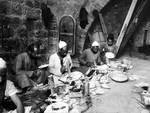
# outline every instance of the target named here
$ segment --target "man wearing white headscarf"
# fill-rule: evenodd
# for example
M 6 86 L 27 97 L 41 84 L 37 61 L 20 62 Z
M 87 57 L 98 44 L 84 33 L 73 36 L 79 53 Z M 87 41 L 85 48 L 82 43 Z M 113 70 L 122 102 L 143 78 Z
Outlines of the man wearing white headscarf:
M 5 98 L 6 97 L 10 97 L 10 98 L 15 106 L 16 106 L 17 113 L 24 113 L 24 108 L 22 103 L 20 99 L 17 94 L 18 92 L 18 91 L 14 85 L 14 83 L 12 81 L 8 80 L 7 79 L 7 68 L 6 61 L 1 58 L 0 59 L 0 113 L 2 113 L 4 108 L 7 107 L 12 106 L 7 104 L 9 103 L 6 103 Z
M 91 48 L 85 49 L 79 59 L 79 61 L 81 65 L 81 66 L 90 67 L 92 66 L 101 64 L 101 61 L 99 48 L 100 46 L 98 42 L 96 41 L 94 41 L 91 46 Z
M 49 59 L 49 70 L 52 75 L 54 75 L 54 81 L 56 85 L 57 83 L 55 82 L 55 78 L 63 77 L 61 76 L 65 73 L 69 73 L 72 66 L 72 62 L 69 52 L 68 54 L 67 43 L 63 41 L 60 41 L 58 47 L 58 52 L 51 55 Z

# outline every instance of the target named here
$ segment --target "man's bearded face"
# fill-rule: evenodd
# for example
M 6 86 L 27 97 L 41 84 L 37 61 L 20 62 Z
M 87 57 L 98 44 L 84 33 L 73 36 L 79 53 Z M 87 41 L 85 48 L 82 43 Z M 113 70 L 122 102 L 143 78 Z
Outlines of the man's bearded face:
M 99 46 L 93 46 L 91 49 L 93 53 L 96 53 L 94 54 L 98 53 L 99 49 Z
M 34 45 L 31 50 L 28 51 L 28 55 L 29 54 L 31 58 L 38 58 L 38 54 L 39 56 L 38 51 L 38 47 Z
M 68 51 L 67 46 L 64 47 L 59 50 L 59 54 L 63 57 L 65 57 L 67 55 Z
M 108 46 L 112 46 L 113 44 L 113 40 L 109 39 L 108 40 L 107 42 Z

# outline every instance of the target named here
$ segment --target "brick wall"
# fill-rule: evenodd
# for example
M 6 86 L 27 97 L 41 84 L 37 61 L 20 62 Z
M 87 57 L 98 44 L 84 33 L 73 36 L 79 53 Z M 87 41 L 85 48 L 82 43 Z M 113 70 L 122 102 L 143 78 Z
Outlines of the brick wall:
M 129 8 L 132 1 L 133 0 L 112 0 L 109 5 L 109 3 L 108 3 L 105 8 L 102 9 L 101 12 L 103 15 L 104 20 L 108 31 L 108 33 L 112 33 L 114 34 L 116 39 L 117 39 L 121 29 L 123 23 L 127 14 Z M 146 9 L 145 7 L 144 10 L 143 10 L 139 20 L 138 21 L 139 23 L 136 29 L 131 38 L 133 39 L 133 41 L 131 45 L 130 43 L 130 47 L 132 44 L 132 48 L 129 47 L 131 51 L 131 49 L 136 52 L 139 52 L 138 48 L 143 46 L 143 43 L 145 30 L 147 30 L 147 37 L 146 44 L 149 45 L 150 45 L 150 21 L 149 10 L 150 5 L 146 5 Z M 127 49 L 128 47 L 128 42 L 126 45 Z M 128 48 L 127 50 L 129 50 Z
M 2 57 L 6 58 L 6 60 L 10 61 L 15 58 L 15 56 L 21 52 L 25 51 L 28 45 L 35 42 L 42 42 L 40 48 L 41 54 L 45 54 L 44 57 L 46 57 L 48 46 L 48 38 L 49 40 L 48 32 L 45 28 L 42 21 L 41 17 L 41 13 L 40 2 L 38 2 L 31 0 L 1 0 L 0 3 L 0 30 L 0 57 Z
M 53 44 L 52 40 L 54 36 L 53 32 L 46 30 L 42 20 L 41 13 L 41 3 L 46 3 L 56 18 L 54 20 L 56 19 L 57 23 L 57 25 L 60 19 L 63 15 L 71 15 L 76 19 L 78 16 L 81 5 L 86 1 L 89 3 L 89 7 L 92 11 L 93 8 L 98 8 L 96 9 L 100 10 L 106 5 L 109 0 L 1 0 L 0 3 L 0 30 L 1 28 L 0 37 L 0 55 L 3 56 L 5 52 L 8 56 L 12 56 L 9 54 L 15 54 L 14 56 L 23 51 L 25 51 L 26 47 L 31 43 L 38 41 L 42 42 L 43 45 L 41 47 L 47 56 L 48 55 L 55 51 L 56 51 L 56 41 L 55 39 Z M 55 38 L 58 38 L 57 31 L 55 34 Z
M 106 7 L 102 9 L 101 12 L 104 19 L 104 21 L 108 31 L 108 33 L 113 33 L 116 39 L 117 39 L 118 36 L 122 27 L 124 21 L 126 16 L 131 3 L 131 0 L 113 0 L 105 6 Z
M 148 13 L 146 13 L 147 17 L 146 15 L 145 18 L 141 20 L 141 22 L 140 27 L 139 25 L 137 30 L 136 28 L 136 31 L 134 35 L 133 34 L 134 42 L 134 47 L 137 48 L 143 46 L 144 34 L 145 30 L 147 30 L 147 34 L 146 38 L 147 36 L 146 44 L 149 45 L 150 45 L 150 17 Z

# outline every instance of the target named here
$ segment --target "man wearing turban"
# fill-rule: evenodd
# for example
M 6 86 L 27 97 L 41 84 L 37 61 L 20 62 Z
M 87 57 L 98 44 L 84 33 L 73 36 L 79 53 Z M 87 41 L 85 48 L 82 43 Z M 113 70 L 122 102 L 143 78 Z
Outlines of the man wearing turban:
M 67 43 L 63 41 L 60 41 L 58 47 L 58 52 L 55 53 L 50 56 L 49 61 L 49 70 L 52 75 L 55 75 L 53 76 L 54 80 L 54 84 L 58 84 L 57 83 L 59 84 L 57 80 L 58 79 L 62 77 L 64 75 L 62 74 L 69 73 L 70 73 L 70 70 L 72 66 L 72 61 L 69 53 L 68 52 Z
M 81 55 L 79 59 L 80 65 L 85 67 L 89 67 L 103 63 L 101 61 L 101 60 L 99 48 L 100 46 L 98 42 L 96 41 L 94 41 L 91 46 L 91 48 L 85 49 Z

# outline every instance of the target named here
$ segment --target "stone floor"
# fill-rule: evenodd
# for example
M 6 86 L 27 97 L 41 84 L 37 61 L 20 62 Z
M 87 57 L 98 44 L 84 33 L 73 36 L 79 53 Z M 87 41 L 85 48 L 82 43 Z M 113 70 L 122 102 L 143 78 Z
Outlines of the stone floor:
M 103 95 L 101 95 L 93 97 L 93 106 L 85 113 L 140 113 L 142 112 L 144 108 L 141 106 L 137 100 L 137 99 L 140 100 L 140 96 L 136 93 L 134 91 L 135 88 L 134 87 L 135 84 L 141 82 L 141 81 L 148 82 L 150 83 L 150 60 L 147 60 L 135 57 L 130 57 L 129 59 L 131 60 L 133 64 L 133 68 L 130 72 L 141 77 L 142 78 L 136 81 L 130 81 L 123 83 L 118 83 L 111 81 L 110 85 L 111 87 L 111 89 L 107 90 L 106 91 Z

